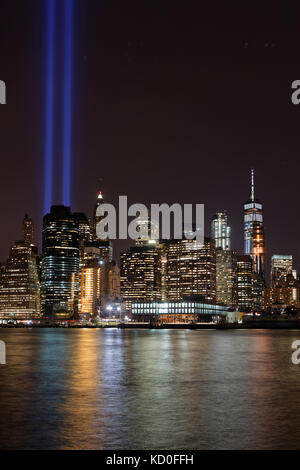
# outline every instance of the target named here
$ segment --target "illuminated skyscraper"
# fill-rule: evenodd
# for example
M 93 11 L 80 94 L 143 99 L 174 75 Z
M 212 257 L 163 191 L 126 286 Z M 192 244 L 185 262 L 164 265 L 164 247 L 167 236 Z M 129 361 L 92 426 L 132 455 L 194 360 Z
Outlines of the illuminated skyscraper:
M 170 240 L 164 241 L 164 247 L 162 251 L 162 284 L 163 300 L 181 300 L 187 296 L 202 296 L 205 301 L 210 302 L 216 302 L 216 253 L 214 241 L 206 237 L 203 245 L 195 240 L 188 240 L 184 238 L 180 240 Z
M 77 218 L 71 212 L 69 207 L 63 206 L 52 206 L 50 213 L 44 216 L 43 225 L 43 253 L 41 273 L 41 297 L 42 311 L 44 315 L 58 317 L 69 317 L 77 315 L 78 307 L 79 275 L 79 226 Z
M 254 176 L 254 169 L 251 172 L 251 192 L 250 197 L 244 205 L 244 238 L 245 242 L 244 251 L 245 255 L 250 255 L 253 260 L 253 271 L 259 275 L 264 276 L 265 262 L 265 241 L 263 225 L 263 207 L 259 200 L 255 197 Z
M 30 244 L 24 241 L 20 241 L 15 243 L 11 249 L 10 254 L 1 276 L 0 297 L 0 318 L 30 318 L 40 316 L 40 306 L 39 302 L 40 293 L 37 268 L 36 261 L 36 257 Z
M 261 277 L 264 278 L 265 268 L 265 242 L 264 229 L 262 225 L 256 221 L 253 224 L 253 256 L 254 268 L 254 272 Z
M 249 312 L 253 310 L 253 261 L 251 256 L 247 255 L 237 256 L 237 277 L 238 299 L 238 309 L 243 312 Z
M 231 233 L 231 229 L 228 225 L 228 219 L 226 211 L 218 211 L 213 217 L 211 227 L 211 237 L 215 242 L 216 248 L 221 248 L 224 250 L 229 250 L 231 246 L 231 241 L 230 237 Z
M 287 307 L 291 307 L 300 308 L 300 286 L 299 281 L 295 275 L 293 268 L 293 257 L 290 255 L 273 255 L 271 259 L 271 287 L 264 290 L 264 308 L 270 308 L 274 311 L 278 311 L 283 310 Z
M 271 259 L 271 287 L 277 287 L 282 281 L 286 281 L 288 276 L 289 275 L 293 274 L 293 257 L 290 255 L 273 255 Z
M 255 197 L 254 174 L 254 169 L 251 172 L 251 191 L 249 200 L 244 205 L 244 225 L 245 247 L 245 255 L 249 255 L 252 259 L 253 263 L 253 276 L 252 285 L 253 307 L 255 311 L 260 311 L 263 307 L 263 292 L 265 288 L 265 239 L 263 223 L 263 210 L 262 205 L 259 200 Z
M 160 254 L 156 246 L 150 245 L 132 247 L 125 252 L 121 254 L 121 267 L 120 278 L 121 296 L 123 300 L 125 310 L 130 313 L 131 307 L 131 303 L 135 301 L 151 301 L 159 299 L 161 294 L 160 281 Z
M 285 276 L 280 277 L 278 281 L 270 288 L 266 288 L 264 291 L 264 308 L 267 309 L 271 308 L 272 311 L 278 312 L 278 311 L 282 313 L 285 308 L 289 307 L 300 308 L 300 285 L 299 280 L 294 278 L 293 274 L 288 274 L 285 278 Z
M 216 300 L 218 304 L 220 304 L 233 307 L 237 306 L 237 255 L 235 251 L 231 250 L 224 250 L 221 248 L 216 248 Z
M 100 249 L 94 246 L 88 246 L 84 248 L 84 252 L 81 273 L 81 284 L 80 307 L 80 314 L 87 314 L 94 316 L 100 313 L 101 305 L 101 296 L 103 285 L 104 269 L 100 257 Z

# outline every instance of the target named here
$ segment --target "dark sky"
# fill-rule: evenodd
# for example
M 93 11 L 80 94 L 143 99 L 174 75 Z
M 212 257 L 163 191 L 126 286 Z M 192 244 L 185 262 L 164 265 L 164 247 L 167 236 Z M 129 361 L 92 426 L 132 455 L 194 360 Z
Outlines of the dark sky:
M 291 104 L 291 82 L 300 78 L 300 11 L 284 2 L 278 7 L 270 6 L 274 1 L 254 8 L 251 2 L 242 2 L 240 7 L 230 8 L 227 1 L 213 7 L 199 7 L 201 3 L 182 2 L 190 6 L 176 8 L 176 2 L 114 1 L 74 0 L 75 16 L 73 95 L 73 174 L 72 209 L 91 214 L 98 187 L 98 177 L 102 177 L 106 199 L 115 203 L 119 195 L 128 195 L 129 202 L 158 203 L 205 203 L 206 227 L 209 235 L 210 218 L 217 209 L 227 209 L 233 233 L 233 247 L 242 251 L 243 243 L 242 211 L 244 201 L 248 198 L 250 168 L 254 166 L 256 174 L 256 193 L 263 203 L 268 257 L 274 253 L 293 254 L 300 270 L 299 232 L 300 108 Z M 20 237 L 20 224 L 24 213 L 28 212 L 34 220 L 39 234 L 42 220 L 45 64 L 45 18 L 42 0 L 0 0 L 0 79 L 7 82 L 7 105 L 0 107 L 0 153 L 1 157 L 0 190 L 1 235 L 0 260 L 5 261 L 11 244 Z M 56 118 L 56 132 L 55 151 L 57 162 L 61 160 L 62 70 L 61 17 L 58 22 L 56 57 L 57 61 L 55 114 Z M 60 188 L 58 169 L 55 180 Z M 55 202 L 61 202 L 58 189 Z

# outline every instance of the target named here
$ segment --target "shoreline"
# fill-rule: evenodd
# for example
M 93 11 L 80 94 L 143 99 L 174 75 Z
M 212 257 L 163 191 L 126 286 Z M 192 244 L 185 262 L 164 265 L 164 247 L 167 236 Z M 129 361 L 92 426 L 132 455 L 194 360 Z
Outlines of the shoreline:
M 289 329 L 296 330 L 300 330 L 300 323 L 295 321 L 254 321 L 241 324 L 175 324 L 153 325 L 143 323 L 107 325 L 60 325 L 56 324 L 38 325 L 0 325 L 0 329 L 37 329 L 35 328 L 43 329 L 47 328 L 72 329 L 110 329 L 114 328 L 121 329 L 150 329 L 162 330 L 177 329 L 200 330 L 220 330 L 224 331 L 229 330 L 252 330 L 250 329 L 283 330 Z

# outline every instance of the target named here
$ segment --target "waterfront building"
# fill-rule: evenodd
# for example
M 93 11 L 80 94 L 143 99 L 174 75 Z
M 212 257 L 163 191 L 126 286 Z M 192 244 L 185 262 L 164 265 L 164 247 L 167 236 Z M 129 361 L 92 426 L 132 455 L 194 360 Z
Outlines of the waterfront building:
M 253 310 L 253 261 L 250 255 L 239 255 L 237 258 L 237 281 L 238 303 L 238 307 L 239 311 L 244 312 L 249 312 Z
M 269 310 L 270 309 L 275 312 L 280 310 L 282 311 L 288 307 L 293 307 L 300 310 L 300 284 L 298 279 L 295 279 L 292 273 L 282 276 L 271 287 L 264 290 L 264 310 Z
M 175 240 L 166 240 L 163 244 L 161 261 L 162 265 L 161 271 L 163 299 L 170 300 L 182 300 L 183 296 L 200 295 L 206 302 L 216 302 L 216 253 L 214 241 L 209 238 L 205 238 L 203 245 L 195 240 L 189 240 L 184 238 Z
M 30 244 L 32 240 L 25 237 L 27 241 L 22 240 L 15 243 L 11 249 L 9 257 L 2 271 L 0 289 L 0 318 L 17 318 L 28 319 L 40 316 L 40 291 L 35 252 Z
M 213 217 L 211 225 L 211 237 L 215 242 L 216 248 L 221 248 L 224 250 L 230 250 L 231 246 L 231 229 L 228 225 L 228 219 L 226 211 L 218 211 Z
M 133 320 L 138 322 L 161 323 L 209 323 L 213 322 L 216 323 L 221 321 L 236 322 L 240 319 L 237 311 L 233 311 L 229 312 L 227 307 L 205 302 L 200 297 L 196 296 L 192 297 L 187 297 L 180 301 L 156 302 L 132 302 L 132 316 Z
M 161 292 L 160 269 L 160 253 L 155 245 L 148 244 L 148 245 L 137 246 L 129 248 L 127 251 L 121 254 L 120 286 L 125 312 L 131 312 L 131 303 L 135 301 L 151 301 L 160 299 Z
M 288 276 L 293 273 L 293 257 L 290 255 L 273 255 L 271 259 L 271 287 L 273 288 L 279 285 L 282 281 L 286 281 Z
M 83 250 L 83 257 L 80 270 L 81 274 L 81 293 L 79 301 L 80 306 L 79 310 L 81 314 L 98 315 L 104 314 L 106 308 L 106 304 L 118 299 L 120 302 L 120 278 L 119 269 L 115 262 L 110 260 L 110 255 L 109 244 L 104 244 L 107 242 L 99 242 L 95 241 L 86 245 Z
M 43 223 L 43 248 L 41 272 L 41 299 L 42 311 L 44 315 L 59 318 L 77 316 L 78 310 L 79 278 L 79 226 L 77 217 L 72 214 L 69 207 L 61 206 L 52 206 L 50 213 L 44 216 Z
M 237 306 L 238 301 L 237 296 L 237 253 L 232 250 L 224 250 L 220 247 L 216 249 L 216 302 L 220 304 L 233 307 Z

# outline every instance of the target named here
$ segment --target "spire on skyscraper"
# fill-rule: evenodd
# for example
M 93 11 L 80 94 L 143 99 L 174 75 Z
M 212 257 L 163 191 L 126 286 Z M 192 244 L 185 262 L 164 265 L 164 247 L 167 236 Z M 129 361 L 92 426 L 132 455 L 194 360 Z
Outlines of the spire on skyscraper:
M 255 194 L 254 177 L 254 169 L 252 169 L 251 172 L 251 194 L 250 199 L 253 203 L 255 199 Z

